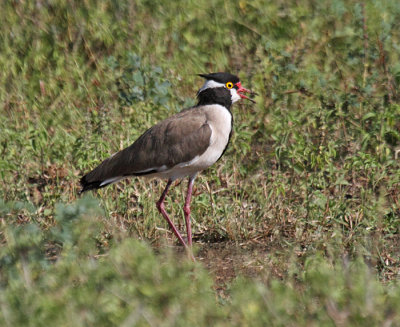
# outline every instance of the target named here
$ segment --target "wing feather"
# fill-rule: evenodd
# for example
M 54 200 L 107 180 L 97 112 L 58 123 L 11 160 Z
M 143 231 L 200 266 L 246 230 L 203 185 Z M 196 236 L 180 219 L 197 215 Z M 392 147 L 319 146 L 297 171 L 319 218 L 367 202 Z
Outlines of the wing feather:
M 164 170 L 171 168 L 180 163 L 188 162 L 194 158 L 204 153 L 209 146 L 212 132 L 210 125 L 208 124 L 206 114 L 199 108 L 193 108 L 181 112 L 165 120 L 150 128 L 143 134 L 130 146 L 118 152 L 112 156 L 106 159 L 97 167 L 86 175 L 82 177 L 81 182 L 83 186 L 83 190 L 94 188 L 103 187 L 110 183 L 102 183 L 108 180 L 111 181 L 118 177 L 149 174 Z

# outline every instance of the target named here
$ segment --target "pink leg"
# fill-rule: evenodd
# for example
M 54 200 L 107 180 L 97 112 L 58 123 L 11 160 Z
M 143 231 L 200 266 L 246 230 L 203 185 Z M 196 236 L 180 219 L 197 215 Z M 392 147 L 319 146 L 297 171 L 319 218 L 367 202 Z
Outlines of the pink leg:
M 189 179 L 188 187 L 185 202 L 184 208 L 183 208 L 186 224 L 187 231 L 188 245 L 190 248 L 192 245 L 192 234 L 191 229 L 190 212 L 191 214 L 190 206 L 191 198 L 195 176 L 190 176 Z
M 183 245 L 186 249 L 188 247 L 187 246 L 181 235 L 173 223 L 168 216 L 167 212 L 165 210 L 164 205 L 164 201 L 167 193 L 172 183 L 172 180 L 168 180 L 167 184 L 159 200 L 158 200 L 156 204 L 157 208 L 162 215 L 167 221 L 170 227 L 176 236 Z

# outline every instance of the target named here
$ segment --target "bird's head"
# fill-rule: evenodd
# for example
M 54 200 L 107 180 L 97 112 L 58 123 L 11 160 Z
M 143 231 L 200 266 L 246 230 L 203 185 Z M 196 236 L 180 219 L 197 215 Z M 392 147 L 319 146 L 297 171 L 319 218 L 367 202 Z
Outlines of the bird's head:
M 243 87 L 238 77 L 232 74 L 225 72 L 217 72 L 219 73 L 201 74 L 197 74 L 207 80 L 197 93 L 199 100 L 203 94 L 209 93 L 210 89 L 214 89 L 214 93 L 218 93 L 225 96 L 230 96 L 230 100 L 231 104 L 235 103 L 242 98 L 247 99 L 254 103 L 255 101 L 246 96 L 244 93 L 248 93 L 254 95 L 255 93 Z

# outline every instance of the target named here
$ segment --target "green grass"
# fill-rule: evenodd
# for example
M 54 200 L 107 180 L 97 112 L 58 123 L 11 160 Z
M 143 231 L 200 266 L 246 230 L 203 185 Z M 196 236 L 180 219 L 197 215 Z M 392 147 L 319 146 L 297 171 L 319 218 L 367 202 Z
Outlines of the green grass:
M 399 297 L 400 161 L 400 5 L 396 0 L 359 2 L 353 1 L 240 1 L 236 3 L 219 0 L 164 3 L 160 1 L 77 2 L 63 0 L 35 2 L 5 2 L 0 13 L 0 108 L 1 112 L 0 129 L 0 242 L 0 324 L 8 326 L 41 325 L 215 325 L 259 326 L 270 325 L 400 325 Z M 202 83 L 196 73 L 227 71 L 240 75 L 243 85 L 258 92 L 257 104 L 242 103 L 234 106 L 234 136 L 224 158 L 197 178 L 192 204 L 193 224 L 199 262 L 194 265 L 168 247 L 175 239 L 154 206 L 166 182 L 135 179 L 118 183 L 82 199 L 77 195 L 79 178 L 103 159 L 130 144 L 151 125 L 194 103 L 195 93 Z M 166 208 L 181 225 L 185 182 L 170 191 Z

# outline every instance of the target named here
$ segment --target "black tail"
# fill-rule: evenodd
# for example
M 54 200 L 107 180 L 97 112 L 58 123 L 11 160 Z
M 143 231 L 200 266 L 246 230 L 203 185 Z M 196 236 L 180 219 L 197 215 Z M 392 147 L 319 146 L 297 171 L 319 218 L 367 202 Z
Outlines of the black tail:
M 90 190 L 102 188 L 108 185 L 108 184 L 99 186 L 103 182 L 101 181 L 97 181 L 91 182 L 87 181 L 87 175 L 84 175 L 80 180 L 81 187 L 82 187 L 80 191 L 79 190 L 79 194 L 83 194 L 82 193 Z
M 124 177 L 117 176 L 119 177 L 103 178 L 100 180 L 98 180 L 102 177 L 96 176 L 96 169 L 83 176 L 80 180 L 80 183 L 82 188 L 79 192 L 79 194 L 83 194 L 82 193 L 90 190 L 103 188 L 120 180 L 124 178 Z M 91 181 L 90 182 L 90 178 L 94 178 L 92 177 L 97 178 Z
M 129 158 L 125 158 L 123 153 L 127 152 L 123 150 L 102 161 L 98 166 L 91 171 L 84 175 L 80 180 L 82 188 L 80 194 L 89 190 L 102 188 L 106 186 L 116 182 L 130 175 L 126 174 L 126 162 L 129 162 Z

